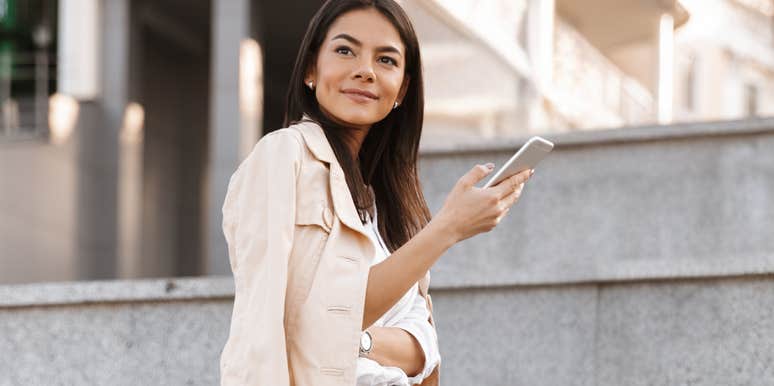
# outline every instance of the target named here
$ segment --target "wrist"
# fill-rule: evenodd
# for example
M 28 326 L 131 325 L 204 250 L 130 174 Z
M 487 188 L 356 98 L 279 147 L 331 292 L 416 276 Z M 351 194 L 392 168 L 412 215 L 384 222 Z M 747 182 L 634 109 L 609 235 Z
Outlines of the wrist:
M 445 249 L 451 248 L 455 244 L 458 242 L 459 238 L 456 229 L 453 225 L 453 222 L 442 216 L 434 216 L 425 228 L 430 233 L 432 233 L 432 238 L 441 242 Z

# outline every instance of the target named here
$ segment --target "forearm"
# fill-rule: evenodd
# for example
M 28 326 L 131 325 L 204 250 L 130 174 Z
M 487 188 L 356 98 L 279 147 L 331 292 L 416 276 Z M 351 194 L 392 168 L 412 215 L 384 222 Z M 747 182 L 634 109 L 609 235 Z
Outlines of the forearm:
M 374 344 L 372 350 L 368 355 L 368 358 L 373 360 L 384 366 L 389 366 L 401 368 L 409 377 L 415 376 L 421 372 L 424 367 L 425 357 L 419 342 L 409 332 L 397 327 L 372 327 L 367 330 L 372 334 Z
M 433 220 L 416 235 L 382 262 L 370 268 L 366 292 L 362 330 L 367 329 L 398 301 L 408 290 L 412 286 L 421 279 L 442 254 L 456 242 L 454 237 L 443 223 Z

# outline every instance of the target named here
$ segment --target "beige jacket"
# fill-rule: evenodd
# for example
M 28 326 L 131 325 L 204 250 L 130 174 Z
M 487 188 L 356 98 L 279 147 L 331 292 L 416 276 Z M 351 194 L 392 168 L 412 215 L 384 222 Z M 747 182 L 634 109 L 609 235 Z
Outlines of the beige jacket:
M 223 209 L 223 227 L 235 283 L 235 296 L 229 337 L 220 359 L 221 385 L 323 386 L 328 385 L 356 385 L 355 374 L 368 274 L 375 250 L 357 213 L 341 168 L 321 127 L 317 123 L 304 122 L 267 134 L 257 144 L 231 177 Z M 432 304 L 427 291 L 429 273 L 420 282 L 420 289 L 432 313 Z M 437 368 L 423 384 L 437 384 L 438 372 Z

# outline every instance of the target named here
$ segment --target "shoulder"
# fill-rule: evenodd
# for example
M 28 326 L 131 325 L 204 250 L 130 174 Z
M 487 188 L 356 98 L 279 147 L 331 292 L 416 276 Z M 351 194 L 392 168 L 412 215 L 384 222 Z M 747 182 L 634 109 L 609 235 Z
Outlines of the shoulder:
M 244 161 L 247 163 L 262 163 L 266 166 L 291 163 L 300 163 L 303 158 L 305 148 L 301 134 L 297 131 L 287 128 L 282 128 L 265 135 L 259 139 Z
M 302 140 L 299 133 L 295 131 L 285 128 L 274 131 L 261 137 L 253 146 L 251 150 L 239 164 L 232 176 L 231 180 L 240 179 L 242 175 L 253 176 L 257 176 L 263 173 L 273 173 L 282 170 L 286 170 L 293 169 L 297 172 L 301 165 L 303 159 L 304 147 Z
M 300 121 L 266 134 L 257 141 L 247 156 L 242 161 L 237 169 L 241 169 L 282 168 L 291 164 L 298 173 L 303 165 L 314 164 L 306 161 L 318 160 L 315 150 L 309 140 L 310 130 L 318 129 L 321 134 L 322 129 L 317 126 L 311 126 L 309 122 Z
M 304 149 L 303 140 L 300 132 L 290 127 L 282 128 L 265 135 L 256 143 L 255 148 L 270 148 L 275 151 L 278 150 L 289 151 L 293 153 L 299 152 Z
M 281 146 L 288 147 L 293 146 L 293 149 L 285 149 L 291 151 L 298 150 L 293 154 L 304 156 L 315 157 L 323 160 L 330 161 L 325 157 L 320 158 L 321 152 L 324 156 L 323 143 L 327 146 L 327 140 L 322 128 L 315 122 L 307 120 L 303 120 L 290 124 L 289 126 L 278 129 L 262 137 L 260 141 L 256 144 L 256 147 Z

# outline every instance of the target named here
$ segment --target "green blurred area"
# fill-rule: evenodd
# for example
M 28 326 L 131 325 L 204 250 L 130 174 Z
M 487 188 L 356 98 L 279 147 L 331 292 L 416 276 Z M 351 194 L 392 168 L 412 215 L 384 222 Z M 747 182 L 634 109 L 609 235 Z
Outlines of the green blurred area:
M 37 53 L 44 52 L 48 55 L 48 70 L 49 90 L 54 90 L 56 81 L 56 55 L 57 11 L 58 2 L 54 0 L 0 0 L 0 79 L 11 81 L 10 89 L 12 96 L 29 96 L 34 94 L 35 80 L 35 57 Z M 39 34 L 42 30 L 46 31 L 41 36 L 46 43 L 42 45 L 37 44 L 34 37 L 37 30 Z

